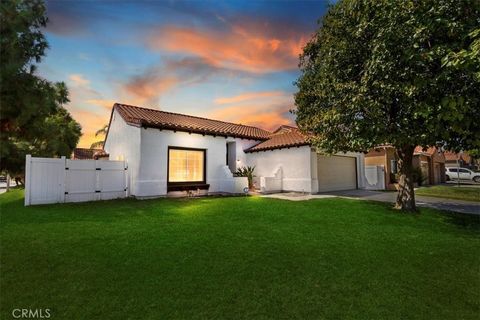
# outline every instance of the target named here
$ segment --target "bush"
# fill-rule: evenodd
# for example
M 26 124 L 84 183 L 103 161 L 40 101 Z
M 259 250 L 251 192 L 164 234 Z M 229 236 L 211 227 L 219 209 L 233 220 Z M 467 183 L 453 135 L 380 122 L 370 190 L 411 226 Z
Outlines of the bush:
M 423 173 L 420 167 L 414 167 L 412 173 L 414 183 L 415 182 L 420 186 L 422 185 L 426 178 Z
M 247 177 L 248 179 L 248 186 L 251 191 L 253 188 L 253 179 L 255 176 L 254 174 L 255 166 L 252 167 L 248 166 L 246 167 L 242 167 L 237 169 L 237 170 L 234 174 L 234 176 L 241 177 Z
M 399 179 L 398 180 L 399 176 L 399 175 L 394 173 L 390 173 L 390 182 L 393 183 L 397 183 Z

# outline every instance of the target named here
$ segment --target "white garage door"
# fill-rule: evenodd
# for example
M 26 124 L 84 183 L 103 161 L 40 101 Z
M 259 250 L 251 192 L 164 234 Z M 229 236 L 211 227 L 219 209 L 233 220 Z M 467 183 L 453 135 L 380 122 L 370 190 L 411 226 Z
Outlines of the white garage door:
M 319 192 L 346 190 L 356 189 L 357 186 L 356 181 L 356 158 L 344 156 L 329 156 L 317 155 L 317 164 L 319 187 Z

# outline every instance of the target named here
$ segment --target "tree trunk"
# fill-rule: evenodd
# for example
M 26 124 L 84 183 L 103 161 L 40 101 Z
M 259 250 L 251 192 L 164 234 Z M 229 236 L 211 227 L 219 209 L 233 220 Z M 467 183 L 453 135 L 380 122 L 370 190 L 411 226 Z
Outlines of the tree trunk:
M 399 183 L 399 188 L 395 208 L 400 210 L 413 212 L 416 211 L 415 197 L 414 193 L 413 168 L 413 154 L 415 146 L 408 145 L 397 149 L 398 163 L 398 169 L 400 174 Z
M 7 172 L 6 181 L 6 192 L 9 192 L 10 190 L 10 184 L 11 180 L 9 172 Z
M 23 179 L 25 179 L 21 176 L 16 176 L 15 178 L 16 186 L 22 186 L 23 188 L 24 184 Z

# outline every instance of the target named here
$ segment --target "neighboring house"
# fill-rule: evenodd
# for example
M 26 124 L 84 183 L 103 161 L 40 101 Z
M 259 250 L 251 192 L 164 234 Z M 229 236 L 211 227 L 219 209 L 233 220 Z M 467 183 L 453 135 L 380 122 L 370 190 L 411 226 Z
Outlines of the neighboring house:
M 75 148 L 72 153 L 71 158 L 75 160 L 80 160 L 97 159 L 108 158 L 109 156 L 103 149 L 99 149 L 79 148 Z
M 397 173 L 397 164 L 396 151 L 394 147 L 387 145 L 379 146 L 372 150 L 368 152 L 365 156 L 365 166 L 381 166 L 383 169 L 383 176 L 385 189 L 395 189 L 395 182 L 396 184 L 395 176 Z
M 420 167 L 425 178 L 424 184 L 430 185 L 443 183 L 446 181 L 445 172 L 445 157 L 444 152 L 439 151 L 439 149 L 435 147 L 430 147 L 424 151 L 422 147 L 418 146 L 415 149 L 413 163 L 414 167 Z
M 420 168 L 424 177 L 424 184 L 428 185 L 441 183 L 445 182 L 445 157 L 443 152 L 439 152 L 437 148 L 431 147 L 426 150 L 424 150 L 419 146 L 414 149 L 413 167 Z M 391 146 L 386 145 L 377 147 L 369 152 L 365 156 L 365 166 L 382 166 L 383 168 L 386 189 L 396 189 L 396 176 L 398 172 L 396 150 Z
M 130 194 L 138 197 L 161 196 L 173 191 L 197 190 L 202 189 L 209 193 L 233 192 L 233 173 L 239 168 L 245 166 L 255 166 L 255 183 L 257 188 L 264 192 L 283 191 L 295 191 L 311 193 L 362 188 L 364 183 L 364 158 L 362 153 L 349 153 L 326 156 L 316 153 L 296 127 L 282 126 L 272 133 L 256 127 L 121 104 L 115 104 L 112 110 L 108 131 L 105 139 L 104 148 L 112 160 L 121 159 L 127 161 L 130 174 Z
M 448 151 L 446 151 L 445 154 L 445 166 L 448 167 L 458 167 L 458 166 L 475 170 L 477 167 L 476 163 L 474 158 L 470 156 L 467 152 L 460 153 L 456 153 Z

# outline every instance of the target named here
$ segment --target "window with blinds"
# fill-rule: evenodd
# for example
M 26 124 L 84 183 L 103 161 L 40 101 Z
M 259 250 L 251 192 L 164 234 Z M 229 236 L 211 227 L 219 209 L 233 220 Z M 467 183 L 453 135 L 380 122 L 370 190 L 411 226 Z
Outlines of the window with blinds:
M 169 166 L 168 171 L 169 175 L 168 182 L 205 182 L 205 150 L 174 148 L 169 148 Z

